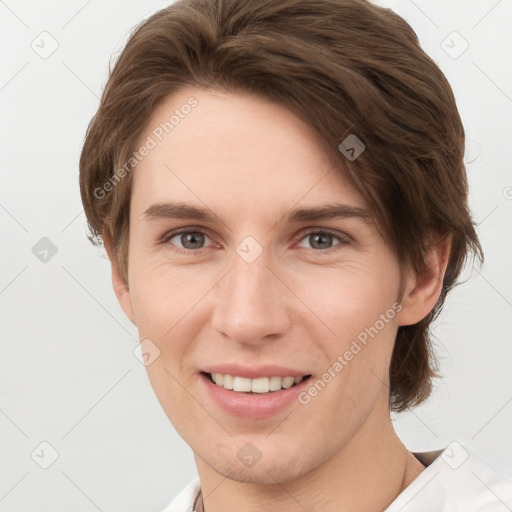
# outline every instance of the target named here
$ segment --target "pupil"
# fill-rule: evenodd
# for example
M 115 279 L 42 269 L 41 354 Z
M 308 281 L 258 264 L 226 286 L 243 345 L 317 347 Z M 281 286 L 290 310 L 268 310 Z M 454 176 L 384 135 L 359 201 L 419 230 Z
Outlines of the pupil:
M 198 244 L 200 245 L 204 238 L 204 236 L 200 233 L 195 233 L 189 234 L 191 233 L 184 235 L 182 235 L 182 243 L 184 247 L 189 248 L 197 248 L 197 246 L 193 244 Z
M 312 242 L 312 246 L 315 248 L 325 248 L 329 246 L 329 242 L 321 242 L 322 238 L 324 238 L 328 237 L 328 239 L 332 239 L 332 235 L 325 233 L 321 233 L 319 234 L 315 234 L 311 235 L 314 242 Z M 316 240 L 320 239 L 320 241 L 318 245 L 320 245 L 320 247 L 315 247 L 316 241 Z

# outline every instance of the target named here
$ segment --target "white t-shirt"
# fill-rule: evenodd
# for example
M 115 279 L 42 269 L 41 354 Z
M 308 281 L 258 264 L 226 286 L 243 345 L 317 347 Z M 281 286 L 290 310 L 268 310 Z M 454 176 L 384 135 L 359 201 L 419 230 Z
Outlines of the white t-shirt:
M 490 467 L 462 443 L 453 442 L 443 450 L 416 453 L 412 454 L 427 467 L 418 476 L 383 512 L 503 512 L 512 511 L 512 478 L 499 473 Z M 188 484 L 163 512 L 203 512 L 198 499 L 200 492 L 200 483 L 198 477 Z

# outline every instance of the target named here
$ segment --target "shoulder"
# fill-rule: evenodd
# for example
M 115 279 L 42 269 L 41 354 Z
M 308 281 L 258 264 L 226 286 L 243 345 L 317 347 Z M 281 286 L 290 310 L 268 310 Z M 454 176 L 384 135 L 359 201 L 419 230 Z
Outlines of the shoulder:
M 187 485 L 173 500 L 162 512 L 192 512 L 196 500 L 200 490 L 200 483 L 199 478 L 196 478 Z
M 512 477 L 500 473 L 492 468 L 483 461 L 470 449 L 462 443 L 453 442 L 444 449 L 431 452 L 414 453 L 417 459 L 427 467 L 392 503 L 384 512 L 431 510 L 451 512 L 498 512 L 508 508 L 512 510 Z

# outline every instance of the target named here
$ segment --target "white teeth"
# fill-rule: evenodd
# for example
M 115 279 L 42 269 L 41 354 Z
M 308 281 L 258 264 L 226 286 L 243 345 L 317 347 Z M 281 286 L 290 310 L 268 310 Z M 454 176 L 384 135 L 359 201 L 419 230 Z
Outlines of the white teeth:
M 282 387 L 286 389 L 290 387 L 294 384 L 294 377 L 284 377 L 282 380 Z
M 251 379 L 235 376 L 233 380 L 233 391 L 242 392 L 250 392 L 251 390 Z
M 281 384 L 282 378 L 280 377 L 270 377 L 269 387 L 270 391 L 277 391 L 281 389 Z
M 223 375 L 223 386 L 225 389 L 232 390 L 233 388 L 233 383 L 234 379 L 233 376 L 229 375 Z M 222 387 L 222 384 L 218 384 L 221 385 Z
M 218 373 L 212 373 L 211 376 L 215 384 L 226 389 L 241 392 L 266 393 L 289 388 L 295 384 L 299 384 L 305 378 L 301 376 L 295 377 L 280 377 L 278 376 L 264 377 L 253 379 L 245 378 L 237 376 L 225 375 Z
M 267 377 L 262 377 L 264 378 L 260 378 L 252 379 L 251 386 L 251 391 L 257 393 L 267 393 L 269 390 L 269 378 Z

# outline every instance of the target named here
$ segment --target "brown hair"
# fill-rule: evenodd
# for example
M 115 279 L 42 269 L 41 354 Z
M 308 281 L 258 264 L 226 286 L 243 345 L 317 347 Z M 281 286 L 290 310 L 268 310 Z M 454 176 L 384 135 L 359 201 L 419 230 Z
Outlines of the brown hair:
M 333 154 L 368 204 L 382 234 L 396 253 L 403 268 L 422 272 L 433 233 L 451 236 L 451 252 L 440 298 L 433 310 L 420 323 L 399 328 L 390 366 L 390 408 L 398 412 L 425 401 L 432 391 L 432 378 L 438 376 L 429 329 L 456 281 L 470 252 L 483 262 L 483 254 L 467 204 L 468 188 L 463 159 L 465 135 L 451 87 L 437 65 L 424 53 L 412 28 L 396 13 L 361 0 L 180 0 L 148 18 L 136 27 L 110 74 L 97 112 L 89 124 L 80 160 L 80 189 L 92 242 L 100 245 L 104 236 L 111 242 L 121 273 L 127 283 L 129 214 L 132 173 L 125 166 L 135 150 L 135 145 L 155 108 L 169 95 L 186 86 L 254 93 L 288 107 L 317 131 L 327 151 Z M 363 153 L 352 162 L 337 147 L 352 133 L 366 145 Z M 125 165 L 124 179 L 113 171 Z M 108 194 L 99 193 L 109 181 Z

